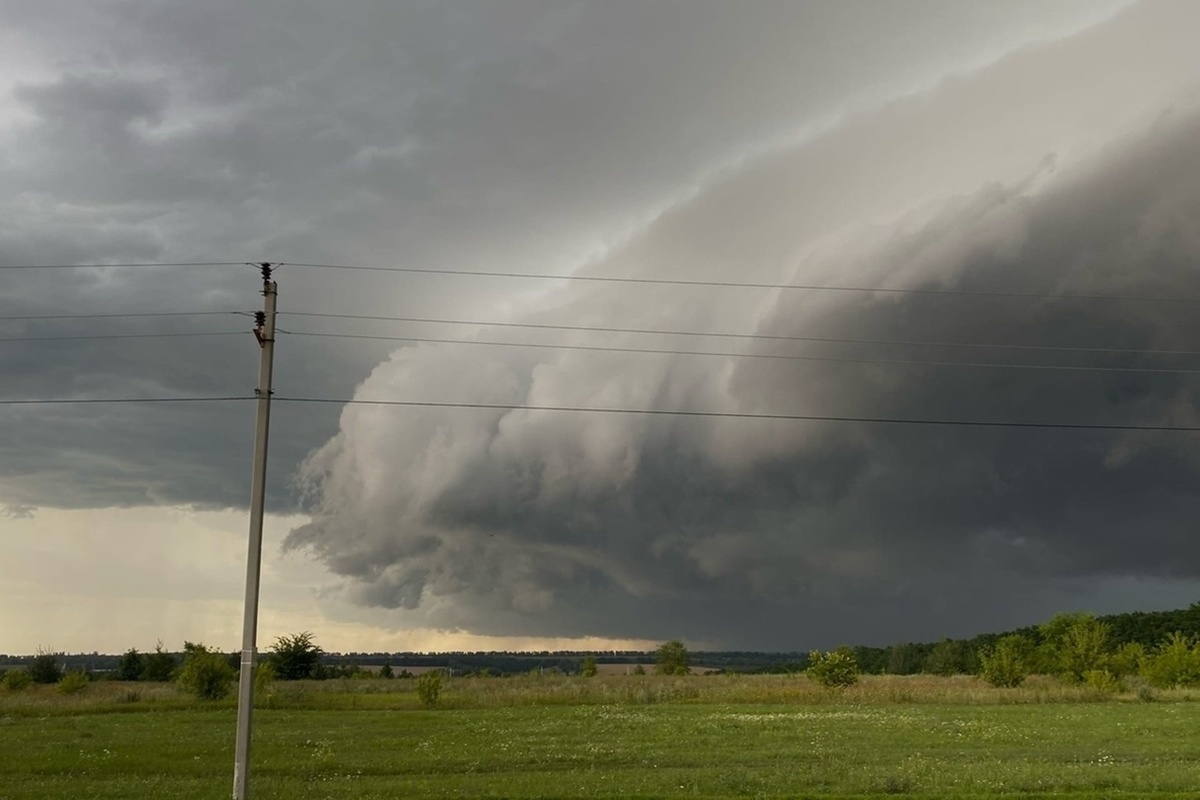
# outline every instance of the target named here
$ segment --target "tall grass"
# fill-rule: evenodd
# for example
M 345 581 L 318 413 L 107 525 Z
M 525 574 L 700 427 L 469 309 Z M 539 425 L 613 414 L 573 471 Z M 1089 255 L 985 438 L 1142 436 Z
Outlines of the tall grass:
M 1155 690 L 1133 681 L 1121 691 L 1109 692 L 1086 685 L 1072 685 L 1048 676 L 1033 676 L 1018 688 L 996 688 L 973 676 L 863 676 L 856 686 L 830 690 L 801 675 L 710 675 L 666 676 L 602 675 L 589 678 L 559 675 L 527 675 L 504 678 L 463 677 L 447 679 L 435 707 L 442 709 L 491 709 L 504 707 L 685 704 L 732 705 L 842 705 L 865 706 L 910 705 L 1010 705 L 1156 701 L 1183 702 L 1200 699 L 1200 690 Z M 94 682 L 78 694 L 64 695 L 45 685 L 17 691 L 0 691 L 0 716 L 56 715 L 203 708 L 232 708 L 236 702 L 231 697 L 218 701 L 197 701 L 169 683 Z M 416 679 L 347 679 L 324 681 L 276 682 L 255 697 L 259 708 L 330 710 L 414 710 L 423 708 L 416 691 Z

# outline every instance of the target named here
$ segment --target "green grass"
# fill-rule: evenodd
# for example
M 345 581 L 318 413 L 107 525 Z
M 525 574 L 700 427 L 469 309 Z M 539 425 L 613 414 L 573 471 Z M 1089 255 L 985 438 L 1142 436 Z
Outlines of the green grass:
M 1008 797 L 1196 797 L 1200 781 L 1200 703 L 1085 702 L 1085 695 L 1048 696 L 1051 686 L 998 695 L 966 681 L 911 679 L 917 702 L 895 702 L 895 680 L 877 679 L 844 693 L 811 694 L 806 680 L 767 677 L 726 681 L 721 677 L 643 680 L 648 696 L 617 694 L 639 678 L 460 681 L 450 682 L 446 697 L 453 707 L 419 711 L 403 682 L 370 681 L 309 687 L 256 712 L 252 780 L 253 798 L 535 797 Z M 202 705 L 160 686 L 118 703 L 129 687 L 94 685 L 74 699 L 43 691 L 0 696 L 0 798 L 225 798 L 231 788 L 233 704 Z M 712 702 L 709 693 L 758 692 L 767 702 Z M 972 701 L 943 702 L 968 690 L 980 692 Z M 576 702 L 565 702 L 566 685 L 579 685 Z M 591 703 L 597 694 L 611 695 L 613 703 Z

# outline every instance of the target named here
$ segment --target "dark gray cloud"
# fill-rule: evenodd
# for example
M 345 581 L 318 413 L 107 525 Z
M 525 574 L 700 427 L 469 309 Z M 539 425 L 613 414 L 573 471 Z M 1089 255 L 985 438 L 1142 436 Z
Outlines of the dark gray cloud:
M 1058 290 L 1075 286 L 1185 292 L 1194 239 L 1188 136 L 1199 64 L 1190 36 L 1196 11 L 1188 3 L 1147 3 L 1085 33 L 981 67 L 1018 45 L 1061 37 L 1125 5 L 1010 3 L 1004 9 L 940 0 L 919 3 L 515 2 L 503 3 L 280 3 L 7 3 L 2 15 L 20 40 L 0 102 L 0 263 L 273 259 L 481 269 L 916 285 L 926 281 Z M 931 630 L 1004 616 L 1039 611 L 1109 575 L 1117 588 L 1088 595 L 1097 605 L 1158 592 L 1182 571 L 1178 520 L 1191 509 L 1175 476 L 1191 474 L 1188 453 L 1156 438 L 851 429 L 806 425 L 277 405 L 273 429 L 272 506 L 313 510 L 314 524 L 293 536 L 354 582 L 362 603 L 409 610 L 397 617 L 483 631 L 687 636 L 766 644 L 780 613 L 809 615 L 797 634 L 818 638 L 848 625 L 879 638 L 920 612 Z M 435 399 L 794 411 L 1188 419 L 1187 383 L 1167 378 L 979 372 L 420 347 L 281 337 L 276 377 L 280 395 L 421 397 Z M 1138 306 L 1013 305 L 671 290 L 561 290 L 539 284 L 285 269 L 280 275 L 282 310 L 522 319 L 636 326 L 1066 341 L 1179 342 L 1194 333 L 1184 321 Z M 0 501 L 12 507 L 165 504 L 240 506 L 248 499 L 250 406 L 0 408 Z M 248 334 L 197 339 L 0 343 L 1 397 L 248 394 L 258 352 Z M 201 267 L 170 271 L 0 272 L 0 314 L 253 309 L 259 300 L 252 267 Z M 246 329 L 248 319 L 227 318 L 1 323 L 0 336 Z M 291 319 L 283 327 L 344 332 L 432 333 L 434 329 Z M 1155 546 L 1131 556 L 1121 536 L 1142 512 Z M 577 335 L 565 341 L 649 345 L 671 340 Z M 305 455 L 328 441 L 307 465 L 299 496 L 290 480 Z M 1182 110 L 1146 134 L 1147 121 L 1175 104 Z M 1134 131 L 1138 138 L 1097 157 L 1096 149 Z
M 355 407 L 344 412 L 339 434 L 306 464 L 314 521 L 292 533 L 292 546 L 311 548 L 336 573 L 356 578 L 360 602 L 395 609 L 420 622 L 504 632 L 709 637 L 727 645 L 779 646 L 781 620 L 793 620 L 797 645 L 846 636 L 882 641 L 1014 624 L 1080 601 L 1101 609 L 1198 585 L 1191 536 L 1198 451 L 1191 435 L 943 427 L 921 428 L 762 421 Z M 1133 90 L 1109 110 L 1119 141 L 1063 164 L 1045 149 L 1021 171 L 982 162 L 979 189 L 916 204 L 902 217 L 864 222 L 860 204 L 839 229 L 829 208 L 870 190 L 880 164 L 909 188 L 936 180 L 918 172 L 940 162 L 939 141 L 968 150 L 1032 124 L 1013 109 L 1061 93 L 1074 81 L 1044 70 L 1050 64 L 1071 75 L 1112 47 L 1111 28 L 1049 52 L 1026 53 L 973 79 L 844 126 L 822 140 L 762 159 L 673 209 L 594 267 L 601 274 L 729 275 L 728 265 L 759 279 L 990 291 L 1197 296 L 1200 116 L 1143 105 Z M 947 419 L 1193 425 L 1195 375 L 922 367 L 568 353 L 528 362 L 451 347 L 400 350 L 359 388 L 359 397 Z M 543 296 L 531 318 L 598 322 L 618 318 L 631 327 L 744 329 L 748 319 L 770 334 L 1189 350 L 1199 334 L 1189 303 L 778 292 L 768 298 L 707 290 L 588 287 Z M 950 348 L 811 347 L 793 353 L 1119 367 L 1193 366 L 1192 360 Z M 892 165 L 885 150 L 857 146 L 923 128 L 929 142 L 903 149 L 913 163 Z M 1025 81 L 1032 71 L 1046 77 L 1040 91 L 1004 99 L 978 118 L 963 115 Z M 1161 5 L 1125 21 L 1128 33 L 1163 21 Z M 1183 56 L 1180 86 L 1192 87 L 1200 75 L 1194 57 Z M 837 186 L 819 178 L 850 163 L 860 169 Z
M 674 195 L 696 175 L 754 140 L 934 78 L 947 68 L 988 57 L 1044 29 L 1047 35 L 1108 11 L 1070 2 L 1049 16 L 1028 2 L 999 21 L 990 11 L 932 0 L 901 16 L 890 4 L 698 3 L 572 3 L 519 1 L 507 3 L 205 3 L 7 3 L 2 13 L 10 36 L 0 111 L 0 263 L 272 259 L 570 271 Z M 0 466 L 12 501 L 73 506 L 147 500 L 224 505 L 246 502 L 246 407 L 206 410 L 4 411 L 22 435 L 6 440 Z M 246 338 L 0 345 L 5 397 L 159 394 L 245 394 L 254 384 L 256 350 Z M 252 309 L 258 285 L 251 268 L 195 268 L 154 274 L 118 270 L 0 274 L 0 316 L 42 313 Z M 290 271 L 280 277 L 282 309 L 482 316 L 509 308 L 502 284 Z M 280 392 L 346 396 L 386 351 L 310 339 L 280 343 Z M 272 497 L 289 504 L 288 479 L 301 455 L 335 431 L 336 409 L 279 409 Z M 239 329 L 243 319 L 125 323 L 2 323 L 3 336 Z M 64 442 L 114 468 L 78 469 Z
M 364 408 L 347 411 L 340 434 L 308 464 L 319 497 L 313 523 L 293 533 L 292 544 L 314 548 L 335 572 L 360 579 L 362 602 L 420 611 L 437 624 L 485 624 L 495 631 L 661 636 L 670 631 L 760 647 L 777 641 L 780 618 L 796 618 L 797 635 L 827 640 L 852 623 L 866 639 L 922 635 L 936 606 L 950 604 L 955 618 L 1002 623 L 1019 610 L 1057 601 L 1080 579 L 1200 580 L 1192 530 L 1200 462 L 1195 434 L 930 427 L 568 415 L 551 412 L 443 412 Z M 568 354 L 530 369 L 446 349 L 403 350 L 362 386 L 362 398 L 429 397 L 427 385 L 456 398 L 511 402 L 914 418 L 1191 426 L 1200 421 L 1194 375 L 669 359 Z M 990 186 L 950 204 L 924 224 L 880 235 L 865 259 L 922 264 L 932 275 L 912 285 L 966 290 L 1200 296 L 1194 265 L 1200 254 L 1200 115 L 1166 121 L 1143 140 L 1108 155 L 1105 167 L 1063 178 L 1034 195 Z M 783 292 L 761 318 L 761 333 L 1186 350 L 1200 339 L 1193 304 L 871 294 L 813 310 L 806 294 Z M 1195 359 L 926 348 L 812 347 L 810 353 L 1036 364 L 1191 367 Z

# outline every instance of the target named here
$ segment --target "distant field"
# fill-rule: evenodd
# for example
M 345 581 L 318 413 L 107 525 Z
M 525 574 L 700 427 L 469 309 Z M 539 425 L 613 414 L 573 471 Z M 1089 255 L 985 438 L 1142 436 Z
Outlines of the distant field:
M 1186 693 L 1107 698 L 1045 680 L 1016 691 L 993 690 L 969 678 L 869 678 L 845 693 L 831 693 L 795 676 L 709 677 L 603 676 L 596 678 L 463 679 L 449 682 L 442 709 L 420 710 L 408 681 L 366 680 L 278 686 L 255 717 L 254 798 L 539 797 L 1021 797 L 1027 796 L 1195 798 L 1200 794 L 1200 707 Z M 0 695 L 0 798 L 225 798 L 230 793 L 234 712 L 232 703 L 200 704 L 163 685 L 97 684 L 68 698 L 47 689 Z

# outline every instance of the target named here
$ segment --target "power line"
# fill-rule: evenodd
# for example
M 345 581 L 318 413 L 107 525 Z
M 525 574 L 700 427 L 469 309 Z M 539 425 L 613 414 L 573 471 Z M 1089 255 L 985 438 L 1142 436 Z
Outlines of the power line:
M 1072 346 L 1005 344 L 836 337 L 657 329 L 539 323 L 527 323 L 401 316 L 366 315 L 311 312 L 281 311 L 279 315 L 319 318 L 404 322 L 570 331 L 624 333 L 696 337 L 731 338 L 735 339 L 883 345 L 986 349 L 1004 349 L 1034 351 L 1154 355 L 1200 356 L 1200 351 Z
M 279 329 L 279 333 L 300 336 L 347 339 L 396 341 L 424 343 L 526 348 L 667 355 L 768 359 L 797 361 L 943 367 L 957 367 L 1078 372 L 1108 372 L 1199 375 L 1200 369 L 1117 367 L 1082 365 L 1056 365 L 872 358 L 761 353 L 745 353 L 562 344 L 507 342 L 424 337 L 388 336 L 291 331 Z
M 77 264 L 32 264 L 0 265 L 0 270 L 72 269 L 99 268 L 158 268 L 181 267 L 216 266 L 241 266 L 252 265 L 248 262 L 242 261 L 238 262 L 152 262 L 130 263 L 99 263 Z
M 6 337 L 0 337 L 0 342 L 58 341 L 87 340 L 138 339 L 189 337 L 199 337 L 245 335 L 249 331 L 221 331 L 219 332 L 173 332 L 161 333 L 78 335 L 54 336 Z
M 51 314 L 0 316 L 0 322 L 7 321 L 26 321 L 80 319 L 119 319 L 198 316 L 225 316 L 230 315 L 253 316 L 252 312 L 238 311 L 175 311 L 173 312 L 144 312 L 122 313 L 64 314 Z
M 1021 299 L 1122 300 L 1173 303 L 1200 303 L 1200 297 L 1184 296 L 1097 294 L 1060 293 L 1056 294 L 1024 292 L 944 289 L 897 288 L 832 285 L 791 284 L 655 278 L 640 278 L 570 274 L 562 275 L 516 272 L 500 272 L 456 269 L 444 269 L 288 262 L 280 262 L 278 266 L 393 273 L 465 276 L 498 278 L 657 285 L 843 292 L 1017 298 Z
M 275 402 L 314 404 L 362 405 L 490 410 L 519 410 L 580 413 L 778 420 L 901 425 L 1120 431 L 1200 433 L 1200 426 L 1104 424 L 931 419 L 890 417 L 815 415 L 703 411 L 672 409 L 641 409 L 518 404 L 324 398 L 275 396 Z M 211 397 L 91 398 L 0 399 L 0 405 L 26 405 L 139 404 L 166 403 L 208 403 L 256 400 L 255 396 L 219 396 Z
M 135 398 L 42 398 L 20 399 L 0 399 L 0 405 L 21 406 L 48 405 L 81 405 L 104 404 L 143 404 L 166 403 L 210 403 L 255 400 L 255 396 L 217 396 L 213 397 L 157 397 Z
M 1024 422 L 1008 421 L 930 419 L 887 417 L 781 414 L 652 409 L 607 408 L 543 405 L 453 402 L 316 398 L 275 396 L 277 402 L 358 405 L 494 410 L 519 410 L 582 413 L 752 419 L 930 426 L 1087 430 L 1200 433 L 1200 426 L 1142 425 Z

